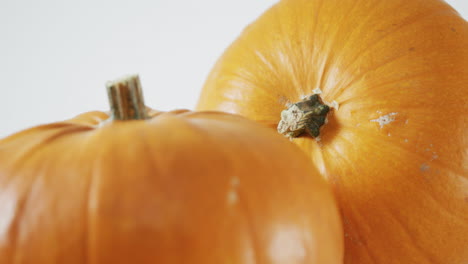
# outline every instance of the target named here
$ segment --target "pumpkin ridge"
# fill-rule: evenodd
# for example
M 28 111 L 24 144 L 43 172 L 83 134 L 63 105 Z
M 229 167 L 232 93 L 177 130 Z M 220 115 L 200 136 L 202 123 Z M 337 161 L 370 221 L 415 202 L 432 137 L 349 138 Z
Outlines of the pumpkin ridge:
M 254 263 L 252 264 L 258 264 L 262 263 L 259 255 L 258 252 L 261 252 L 260 247 L 261 249 L 260 244 L 258 237 L 258 236 L 255 231 L 256 229 L 254 226 L 250 211 L 251 211 L 247 203 L 244 201 L 243 196 L 244 198 L 243 192 L 241 188 L 240 187 L 237 191 L 238 195 L 237 200 L 238 198 L 238 204 L 244 209 L 240 210 L 242 211 L 243 218 L 246 220 L 247 226 L 247 233 L 249 234 L 250 242 L 250 243 L 253 248 L 253 254 L 252 252 Z
M 372 89 L 368 89 L 357 94 L 352 97 L 348 97 L 344 100 L 340 100 L 340 106 L 343 106 L 346 101 L 356 100 L 368 97 L 377 93 L 382 95 L 382 91 L 376 91 L 376 88 L 381 88 L 388 85 L 400 82 L 406 80 L 412 80 L 415 78 L 424 76 L 432 72 L 434 70 L 426 70 L 428 71 L 420 72 L 411 75 L 403 76 L 399 78 L 380 83 L 381 84 L 372 85 Z M 343 88 L 340 94 L 341 97 L 345 91 L 342 91 L 348 89 L 353 86 L 349 86 Z M 361 81 L 363 76 L 361 76 L 361 79 L 357 82 Z M 357 84 L 351 84 L 354 85 L 359 85 Z M 339 93 L 339 91 L 336 92 Z
M 343 66 L 343 69 L 346 70 L 354 65 L 358 60 L 356 59 L 362 56 L 362 55 L 372 51 L 372 48 L 388 37 L 391 36 L 400 30 L 412 25 L 428 17 L 429 17 L 435 13 L 440 12 L 440 11 L 437 6 L 429 10 L 432 12 L 424 11 L 426 12 L 421 12 L 419 15 L 412 19 L 408 22 L 400 25 L 392 31 L 389 32 L 379 37 L 379 38 L 372 42 L 372 44 L 368 46 L 362 48 L 359 52 L 355 53 L 355 56 L 348 61 L 352 62 L 348 65 Z M 356 75 L 353 72 L 352 75 Z
M 29 133 L 35 132 L 38 130 L 45 130 L 51 127 L 57 130 L 54 134 L 48 135 L 42 138 L 36 142 L 22 153 L 20 158 L 16 160 L 16 164 L 21 164 L 25 162 L 30 158 L 35 155 L 37 151 L 43 150 L 44 146 L 50 145 L 54 143 L 58 140 L 71 136 L 75 135 L 81 132 L 87 132 L 94 129 L 79 125 L 77 126 L 73 124 L 63 123 L 55 123 L 50 125 L 42 125 L 25 131 L 25 134 L 19 135 L 18 134 L 18 138 L 14 136 L 12 140 L 16 139 L 19 140 L 21 136 L 25 136 Z M 58 124 L 61 127 L 55 128 Z
M 84 225 L 83 239 L 84 259 L 86 260 L 86 264 L 90 264 L 98 262 L 97 260 L 97 256 L 92 249 L 98 246 L 93 244 L 97 241 L 92 241 L 97 239 L 90 234 L 97 234 L 94 225 L 93 225 L 96 221 L 92 216 L 96 217 L 96 206 L 92 204 L 99 200 L 98 196 L 96 195 L 98 188 L 97 186 L 99 181 L 97 180 L 101 177 L 98 172 L 102 159 L 103 153 L 101 148 L 99 154 L 95 154 L 96 156 L 93 163 L 90 167 L 89 177 L 88 182 L 85 193 L 86 200 L 85 202 L 84 215 L 85 221 L 83 221 Z M 88 143 L 92 143 L 92 140 L 89 140 Z
M 432 254 L 429 253 L 431 252 L 426 252 L 410 234 L 411 230 L 403 224 L 403 222 L 396 216 L 395 215 L 388 205 L 386 208 L 390 213 L 386 214 L 388 215 L 398 224 L 403 231 L 401 233 L 405 234 L 407 239 L 408 239 L 413 242 L 408 245 L 412 246 L 415 250 L 415 251 L 419 253 L 419 256 L 422 256 L 428 264 L 432 263 L 439 264 L 444 264 L 443 262 L 439 262 L 439 261 L 435 262 L 434 260 L 436 257 Z
M 341 86 L 341 89 L 337 87 L 337 91 L 335 93 L 335 97 L 343 96 L 341 95 L 347 90 L 355 86 L 355 85 L 359 85 L 360 83 L 367 74 L 374 72 L 379 69 L 380 69 L 385 66 L 387 66 L 399 60 L 408 56 L 408 53 L 403 53 L 388 59 L 376 65 L 372 68 L 362 71 L 358 74 L 351 73 L 352 76 L 353 74 L 353 78 L 350 78 L 348 83 L 345 84 Z M 370 91 L 373 92 L 376 90 L 374 89 Z M 374 88 L 375 87 L 373 85 L 372 88 Z M 369 90 L 365 91 L 368 92 Z
M 314 36 L 312 44 L 313 43 L 317 43 L 317 34 L 316 34 L 318 26 L 319 17 L 321 13 L 321 8 L 322 10 L 325 1 L 319 1 L 319 4 L 316 10 L 315 11 L 314 27 L 312 31 L 313 36 Z M 312 59 L 314 61 L 316 61 L 315 55 Z M 314 55 L 316 54 L 315 52 Z
M 345 259 L 344 264 L 358 264 L 356 263 L 348 263 L 347 260 L 350 259 L 346 257 L 348 251 L 346 247 L 350 244 L 354 246 L 358 246 L 364 247 L 360 249 L 366 253 L 367 257 L 371 260 L 372 264 L 381 264 L 377 260 L 376 256 L 369 246 L 367 241 L 365 241 L 361 234 L 362 225 L 347 222 L 344 226 L 345 226 L 345 240 L 350 240 L 351 243 L 345 243 Z M 363 223 L 367 222 L 360 215 L 360 214 L 353 209 L 355 208 L 352 203 L 348 203 L 347 206 L 348 210 L 347 211 L 349 215 L 358 220 L 355 222 Z M 350 224 L 354 225 L 352 226 L 353 233 L 351 234 L 347 233 L 348 228 Z
M 34 184 L 37 180 L 36 176 L 33 181 L 30 182 L 25 191 L 23 191 L 22 195 L 15 195 L 15 203 L 16 207 L 15 210 L 14 215 L 8 225 L 6 233 L 7 238 L 11 247 L 10 253 L 7 258 L 14 263 L 19 262 L 19 239 L 21 231 L 20 228 L 22 225 L 22 221 L 26 212 L 27 205 L 29 201 L 30 194 Z
M 89 131 L 89 128 L 66 123 L 62 122 L 63 123 L 55 123 L 48 125 L 43 125 L 23 131 L 25 133 L 17 136 L 19 137 L 24 136 L 39 129 L 41 130 L 49 128 L 58 129 L 55 133 L 46 137 L 41 141 L 35 142 L 35 144 L 21 153 L 12 165 L 16 171 L 18 167 L 22 167 L 26 164 L 35 162 L 35 157 L 37 160 L 40 151 L 46 153 L 50 148 L 52 144 L 68 135 L 75 135 L 75 132 L 85 131 Z M 26 189 L 20 193 L 15 195 L 16 203 L 16 207 L 15 214 L 8 228 L 8 236 L 13 253 L 11 257 L 15 263 L 22 260 L 18 257 L 19 238 L 21 231 L 21 227 L 23 223 L 27 209 L 33 201 L 31 199 L 31 193 L 37 183 L 40 179 L 45 177 L 44 172 L 46 164 L 41 164 L 41 165 L 34 175 L 30 172 L 26 174 L 32 179 Z M 10 179 L 11 182 L 14 178 L 23 177 L 25 175 L 18 174 L 14 174 Z
M 320 74 L 318 74 L 319 78 L 317 87 L 321 88 L 325 87 L 324 81 L 328 80 L 328 76 L 330 71 L 331 65 L 334 65 L 337 57 L 341 57 L 338 55 L 341 53 L 331 53 L 330 50 L 336 50 L 335 45 L 338 43 L 345 45 L 347 40 L 351 36 L 351 32 L 348 34 L 346 39 L 337 42 L 337 35 L 339 35 L 340 29 L 345 28 L 343 25 L 346 23 L 346 18 L 343 16 L 339 22 L 335 21 L 332 21 L 337 24 L 337 29 L 331 37 L 325 41 L 328 41 L 323 45 L 329 48 L 323 53 L 327 55 L 325 59 L 324 65 L 322 69 Z M 359 1 L 355 0 L 353 6 L 349 9 L 348 13 L 351 14 L 355 9 L 358 5 Z M 356 28 L 358 27 L 354 27 L 353 30 Z

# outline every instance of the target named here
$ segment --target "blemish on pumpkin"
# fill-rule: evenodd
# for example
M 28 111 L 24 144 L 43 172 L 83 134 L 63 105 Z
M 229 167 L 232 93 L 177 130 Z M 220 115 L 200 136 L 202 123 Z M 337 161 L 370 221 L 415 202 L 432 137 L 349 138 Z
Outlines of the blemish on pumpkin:
M 423 163 L 420 167 L 420 171 L 422 172 L 426 172 L 429 171 L 430 167 L 427 163 Z
M 316 88 L 312 90 L 313 94 L 322 94 L 322 90 L 320 88 Z M 304 98 L 307 97 L 306 95 Z
M 390 137 L 391 135 L 391 133 L 389 133 L 386 135 Z
M 331 104 L 331 107 L 335 109 L 335 110 L 339 110 L 339 106 L 338 101 L 337 103 L 334 99 Z
M 439 157 L 436 152 L 433 152 L 433 154 L 431 158 L 431 161 L 438 159 Z
M 288 107 L 292 105 L 292 103 L 288 98 L 284 96 L 280 96 L 278 100 L 278 102 L 282 105 L 284 105 Z
M 410 47 L 409 50 L 411 52 L 415 50 L 415 48 L 414 47 Z
M 409 140 L 408 139 L 404 139 L 404 141 L 406 144 Z
M 317 146 L 321 148 L 323 147 L 323 143 L 321 137 L 319 136 L 314 138 L 317 143 Z
M 396 120 L 394 116 L 398 114 L 397 112 L 393 112 L 386 115 L 380 116 L 380 117 L 376 119 L 370 120 L 371 122 L 375 122 L 379 123 L 380 127 L 381 128 L 382 128 L 386 125 L 391 123 Z

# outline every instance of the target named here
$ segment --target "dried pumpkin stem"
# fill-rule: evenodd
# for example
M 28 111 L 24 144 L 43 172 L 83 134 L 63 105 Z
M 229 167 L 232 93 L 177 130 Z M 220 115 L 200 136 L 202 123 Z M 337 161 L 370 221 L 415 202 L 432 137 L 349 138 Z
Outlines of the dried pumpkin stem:
M 147 118 L 146 109 L 144 102 L 140 80 L 138 75 L 132 75 L 113 81 L 111 81 L 106 84 L 107 90 L 111 111 L 112 120 L 141 120 Z
M 277 128 L 278 132 L 290 138 L 298 137 L 306 133 L 312 137 L 318 137 L 320 134 L 320 127 L 325 123 L 326 117 L 330 109 L 330 107 L 322 103 L 321 99 L 318 94 L 314 94 L 292 105 L 288 109 L 281 111 L 281 120 L 279 123 Z

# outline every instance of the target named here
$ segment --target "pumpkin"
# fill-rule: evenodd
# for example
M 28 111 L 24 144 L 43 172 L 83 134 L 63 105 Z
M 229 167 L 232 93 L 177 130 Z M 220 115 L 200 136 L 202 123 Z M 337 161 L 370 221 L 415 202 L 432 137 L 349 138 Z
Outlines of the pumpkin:
M 283 0 L 272 7 L 244 30 L 240 36 L 223 54 L 208 77 L 199 99 L 197 110 L 215 110 L 239 114 L 262 123 L 286 135 L 306 153 L 325 179 L 331 184 L 339 204 L 345 231 L 345 264 L 431 263 L 450 264 L 468 263 L 468 91 L 468 26 L 466 21 L 443 0 Z
M 343 263 L 343 235 L 339 212 L 330 188 L 299 148 L 276 133 L 242 117 L 216 112 L 192 112 L 185 110 L 159 112 L 145 108 L 138 78 L 134 76 L 110 83 L 108 88 L 112 115 L 98 111 L 86 113 L 67 121 L 38 126 L 15 134 L 0 141 L 0 264 L 17 263 L 214 263 Z

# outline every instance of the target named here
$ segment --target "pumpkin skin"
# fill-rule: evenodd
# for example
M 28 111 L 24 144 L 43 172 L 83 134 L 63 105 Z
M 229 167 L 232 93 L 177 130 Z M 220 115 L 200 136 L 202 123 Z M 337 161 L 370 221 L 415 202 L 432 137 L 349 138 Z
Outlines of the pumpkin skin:
M 274 128 L 278 125 L 282 111 L 320 87 L 322 100 L 330 105 L 334 100 L 338 105 L 328 115 L 328 123 L 322 126 L 320 140 L 305 136 L 293 139 L 309 156 L 312 162 L 332 185 L 340 207 L 345 229 L 345 264 L 431 263 L 450 264 L 468 263 L 468 136 L 467 131 L 468 103 L 468 23 L 443 1 L 435 0 L 338 0 L 285 0 L 279 2 L 246 28 L 239 38 L 226 50 L 208 77 L 198 103 L 197 110 L 216 110 L 239 114 Z
M 89 112 L 68 121 L 39 126 L 0 140 L 0 263 L 193 263 L 343 263 L 343 235 L 339 212 L 330 188 L 299 148 L 274 132 L 242 117 L 214 112 L 192 112 L 181 110 L 164 113 L 151 110 L 151 119 L 104 122 L 109 116 L 103 112 Z

